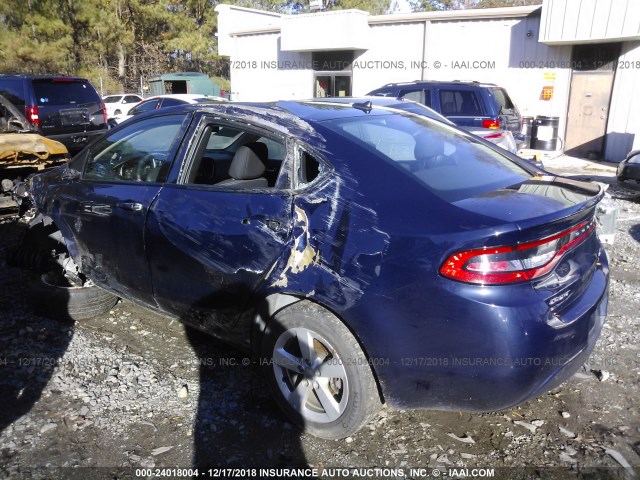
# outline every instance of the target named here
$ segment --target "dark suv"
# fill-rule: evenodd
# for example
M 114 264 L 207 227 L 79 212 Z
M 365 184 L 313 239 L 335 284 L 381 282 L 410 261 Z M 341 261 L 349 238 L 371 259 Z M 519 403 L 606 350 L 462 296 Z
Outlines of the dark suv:
M 102 101 L 96 90 L 88 80 L 83 78 L 64 76 L 21 74 L 0 74 L 0 94 L 7 98 L 17 107 L 23 111 L 26 118 L 44 136 L 59 141 L 65 145 L 69 151 L 78 151 L 94 138 L 102 134 L 108 129 L 106 110 Z
M 389 96 L 417 101 L 435 110 L 459 126 L 511 130 L 517 143 L 522 143 L 524 139 L 521 133 L 521 115 L 504 88 L 492 84 L 455 81 L 450 82 L 434 81 L 417 81 L 413 82 L 388 84 L 369 93 L 374 96 Z

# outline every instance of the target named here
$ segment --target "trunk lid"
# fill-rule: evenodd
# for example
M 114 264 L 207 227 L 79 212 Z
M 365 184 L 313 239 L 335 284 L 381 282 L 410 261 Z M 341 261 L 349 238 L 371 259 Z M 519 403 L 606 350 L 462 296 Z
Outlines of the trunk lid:
M 518 246 L 531 245 L 559 236 L 567 239 L 559 241 L 568 243 L 570 238 L 582 235 L 581 240 L 560 253 L 552 268 L 539 277 L 530 280 L 533 287 L 544 297 L 552 311 L 556 312 L 570 305 L 587 286 L 600 258 L 602 247 L 595 233 L 595 218 L 597 206 L 604 194 L 598 185 L 575 181 L 561 177 L 547 176 L 538 176 L 519 184 L 455 202 L 456 206 L 475 213 L 490 216 L 512 224 L 518 229 L 516 236 Z

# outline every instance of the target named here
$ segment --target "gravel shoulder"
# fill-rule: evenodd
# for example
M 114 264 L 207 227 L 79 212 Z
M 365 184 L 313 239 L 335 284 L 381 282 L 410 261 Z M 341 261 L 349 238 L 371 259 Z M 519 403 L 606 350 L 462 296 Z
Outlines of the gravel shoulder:
M 4 254 L 17 241 L 23 227 L 12 220 L 0 224 L 0 308 L 0 478 L 70 478 L 75 470 L 84 478 L 125 478 L 137 468 L 188 468 L 195 464 L 216 467 L 328 467 L 403 468 L 495 468 L 503 478 L 587 478 L 622 478 L 640 474 L 640 273 L 637 266 L 640 249 L 640 190 L 618 184 L 609 169 L 565 167 L 560 163 L 547 168 L 569 175 L 608 184 L 610 199 L 619 209 L 615 244 L 607 246 L 611 269 L 609 315 L 595 352 L 583 369 L 559 388 L 508 411 L 479 414 L 452 412 L 383 410 L 373 422 L 357 435 L 340 441 L 326 441 L 302 434 L 286 421 L 271 398 L 259 370 L 244 354 L 200 333 L 185 330 L 182 325 L 127 302 L 119 302 L 109 313 L 78 324 L 61 324 L 36 313 L 28 291 L 34 275 L 5 265 Z M 82 467 L 74 470 L 57 470 L 61 467 Z

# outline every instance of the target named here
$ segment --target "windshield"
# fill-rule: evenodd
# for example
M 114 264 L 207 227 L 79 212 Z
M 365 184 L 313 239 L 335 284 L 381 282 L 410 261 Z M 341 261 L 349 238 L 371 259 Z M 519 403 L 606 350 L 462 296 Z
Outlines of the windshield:
M 339 134 L 351 140 L 404 170 L 406 174 L 414 178 L 439 197 L 449 202 L 453 202 L 482 194 L 528 180 L 533 175 L 510 159 L 487 146 L 442 123 L 426 118 L 398 114 L 396 115 L 378 115 L 371 117 L 357 117 L 329 120 L 323 123 Z

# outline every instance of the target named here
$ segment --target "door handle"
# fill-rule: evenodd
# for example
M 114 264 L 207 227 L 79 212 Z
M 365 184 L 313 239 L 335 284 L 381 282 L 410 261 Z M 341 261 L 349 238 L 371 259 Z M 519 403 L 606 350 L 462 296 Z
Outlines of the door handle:
M 122 202 L 117 204 L 117 206 L 124 210 L 134 212 L 141 212 L 144 208 L 142 204 L 137 202 Z

